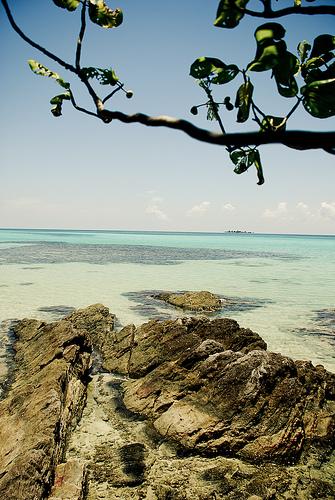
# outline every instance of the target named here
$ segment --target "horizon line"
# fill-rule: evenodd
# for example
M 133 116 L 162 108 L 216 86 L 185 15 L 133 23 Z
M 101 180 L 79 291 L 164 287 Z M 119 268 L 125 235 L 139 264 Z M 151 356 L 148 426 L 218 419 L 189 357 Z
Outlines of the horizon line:
M 85 229 L 71 228 L 54 228 L 50 227 L 46 228 L 40 227 L 0 227 L 0 231 L 12 230 L 15 231 L 46 231 L 65 232 L 63 231 L 72 232 L 90 232 L 113 233 L 142 233 L 173 234 L 191 234 L 214 235 L 234 234 L 235 235 L 263 235 L 294 236 L 321 236 L 334 237 L 335 234 L 323 233 L 289 233 L 261 232 L 245 230 L 225 230 L 221 231 L 181 230 L 161 230 L 139 229 L 93 229 L 89 228 Z

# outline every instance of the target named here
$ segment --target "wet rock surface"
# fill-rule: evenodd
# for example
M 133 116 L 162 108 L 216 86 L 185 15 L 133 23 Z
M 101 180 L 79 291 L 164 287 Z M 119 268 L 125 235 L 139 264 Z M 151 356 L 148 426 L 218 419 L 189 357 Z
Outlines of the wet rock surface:
M 267 352 L 265 343 L 257 333 L 240 327 L 236 321 L 225 318 L 210 320 L 204 317 L 160 321 L 154 320 L 140 326 L 129 325 L 119 331 L 114 330 L 115 318 L 101 303 L 72 313 L 65 319 L 48 325 L 34 320 L 24 320 L 17 325 L 16 376 L 5 400 L 0 403 L 0 469 L 0 498 L 66 500 L 130 499 L 165 500 L 249 499 L 333 499 L 335 495 L 334 419 L 335 411 L 335 376 L 323 368 L 304 361 L 294 361 L 279 354 Z M 93 374 L 87 386 L 92 344 L 98 354 L 99 368 L 109 372 Z
M 143 291 L 129 292 L 122 294 L 136 305 L 130 305 L 131 309 L 139 314 L 145 319 L 158 319 L 162 320 L 191 315 L 194 316 L 204 315 L 212 317 L 219 317 L 233 315 L 241 311 L 247 311 L 262 307 L 272 302 L 270 299 L 258 299 L 250 297 L 237 297 L 221 295 L 214 295 L 215 299 L 215 303 L 219 305 L 217 309 L 209 310 L 202 308 L 195 310 L 179 307 L 163 299 L 163 297 L 167 297 L 173 295 L 183 295 L 190 292 L 177 291 L 179 292 L 170 292 L 159 290 L 141 290 Z M 217 301 L 220 300 L 220 306 Z
M 222 308 L 223 306 L 221 299 L 213 293 L 206 291 L 198 291 L 194 292 L 166 293 L 161 293 L 153 296 L 158 299 L 180 308 L 185 309 L 192 311 L 206 311 L 211 312 L 216 311 Z

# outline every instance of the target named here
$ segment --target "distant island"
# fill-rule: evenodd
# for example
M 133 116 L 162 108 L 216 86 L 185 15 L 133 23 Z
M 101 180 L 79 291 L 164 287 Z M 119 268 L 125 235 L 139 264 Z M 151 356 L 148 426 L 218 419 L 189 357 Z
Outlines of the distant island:
M 228 230 L 224 232 L 227 233 L 235 233 L 242 234 L 240 233 L 245 234 L 254 234 L 254 232 L 249 231 L 233 230 Z

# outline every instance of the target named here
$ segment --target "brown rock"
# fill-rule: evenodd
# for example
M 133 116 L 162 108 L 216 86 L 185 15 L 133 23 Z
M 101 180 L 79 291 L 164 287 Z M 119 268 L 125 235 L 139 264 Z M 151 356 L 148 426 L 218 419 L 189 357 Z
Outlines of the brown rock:
M 109 346 L 113 341 L 113 333 L 115 322 L 115 315 L 111 314 L 106 306 L 99 304 L 94 304 L 82 309 L 78 309 L 71 314 L 66 318 L 78 329 L 84 329 L 86 333 L 89 337 L 92 345 L 99 353 L 103 353 L 106 348 L 107 350 Z
M 195 362 L 192 357 L 200 358 L 207 357 L 207 352 L 218 352 L 228 349 L 235 351 L 247 352 L 254 349 L 266 349 L 266 344 L 257 333 L 247 329 L 240 328 L 237 322 L 226 318 L 216 319 L 212 321 L 206 318 L 180 318 L 166 321 L 153 320 L 136 328 L 132 325 L 126 327 L 119 332 L 115 333 L 115 344 L 109 343 L 109 357 L 104 360 L 104 365 L 107 370 L 125 374 L 129 373 L 131 377 L 139 377 L 148 373 L 165 361 L 173 361 L 185 353 L 191 354 L 184 362 L 188 364 Z M 202 343 L 206 340 L 207 344 Z
M 69 434 L 79 420 L 85 403 L 87 379 L 91 356 L 91 338 L 103 347 L 104 336 L 108 337 L 108 329 L 112 323 L 112 317 L 107 309 L 99 304 L 71 314 L 68 318 L 49 324 L 34 320 L 23 320 L 16 327 L 15 332 L 18 339 L 15 345 L 16 353 L 15 357 L 16 367 L 15 379 L 5 400 L 0 403 L 0 498 L 18 500 L 43 499 L 51 488 L 55 467 L 62 461 Z M 65 473 L 74 468 L 67 465 Z
M 171 293 L 161 293 L 154 296 L 156 298 L 175 306 L 192 311 L 203 311 L 212 312 L 218 310 L 222 308 L 222 303 L 219 297 L 212 293 L 208 291 L 187 291 L 189 292 Z
M 273 461 L 285 464 L 296 463 L 302 455 L 311 455 L 315 452 L 320 460 L 332 451 L 334 444 L 334 425 L 335 403 L 334 399 L 335 376 L 321 367 L 315 367 L 309 362 L 296 362 L 282 355 L 266 352 L 258 336 L 249 330 L 239 329 L 238 324 L 231 320 L 210 320 L 181 319 L 176 321 L 150 322 L 135 331 L 135 342 L 129 364 L 131 376 L 142 377 L 135 381 L 127 381 L 124 401 L 128 409 L 149 417 L 159 433 L 179 443 L 187 450 L 211 456 L 220 455 L 241 457 L 254 462 Z M 257 345 L 264 350 L 253 350 Z

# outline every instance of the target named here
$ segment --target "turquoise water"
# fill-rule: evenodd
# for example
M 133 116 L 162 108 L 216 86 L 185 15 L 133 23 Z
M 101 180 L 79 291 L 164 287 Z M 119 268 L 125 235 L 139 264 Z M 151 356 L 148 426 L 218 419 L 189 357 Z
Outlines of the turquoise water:
M 117 315 L 119 324 L 142 323 L 150 317 L 173 317 L 181 313 L 158 303 L 150 297 L 154 290 L 210 290 L 229 300 L 228 307 L 222 314 L 234 318 L 243 326 L 258 332 L 266 340 L 269 349 L 298 359 L 308 359 L 335 372 L 334 296 L 335 256 L 335 236 L 308 236 L 219 233 L 179 233 L 112 231 L 18 230 L 2 229 L 0 233 L 0 313 L 2 344 L 4 349 L 8 319 L 34 317 L 52 320 L 75 307 L 81 307 L 98 302 L 104 303 Z

